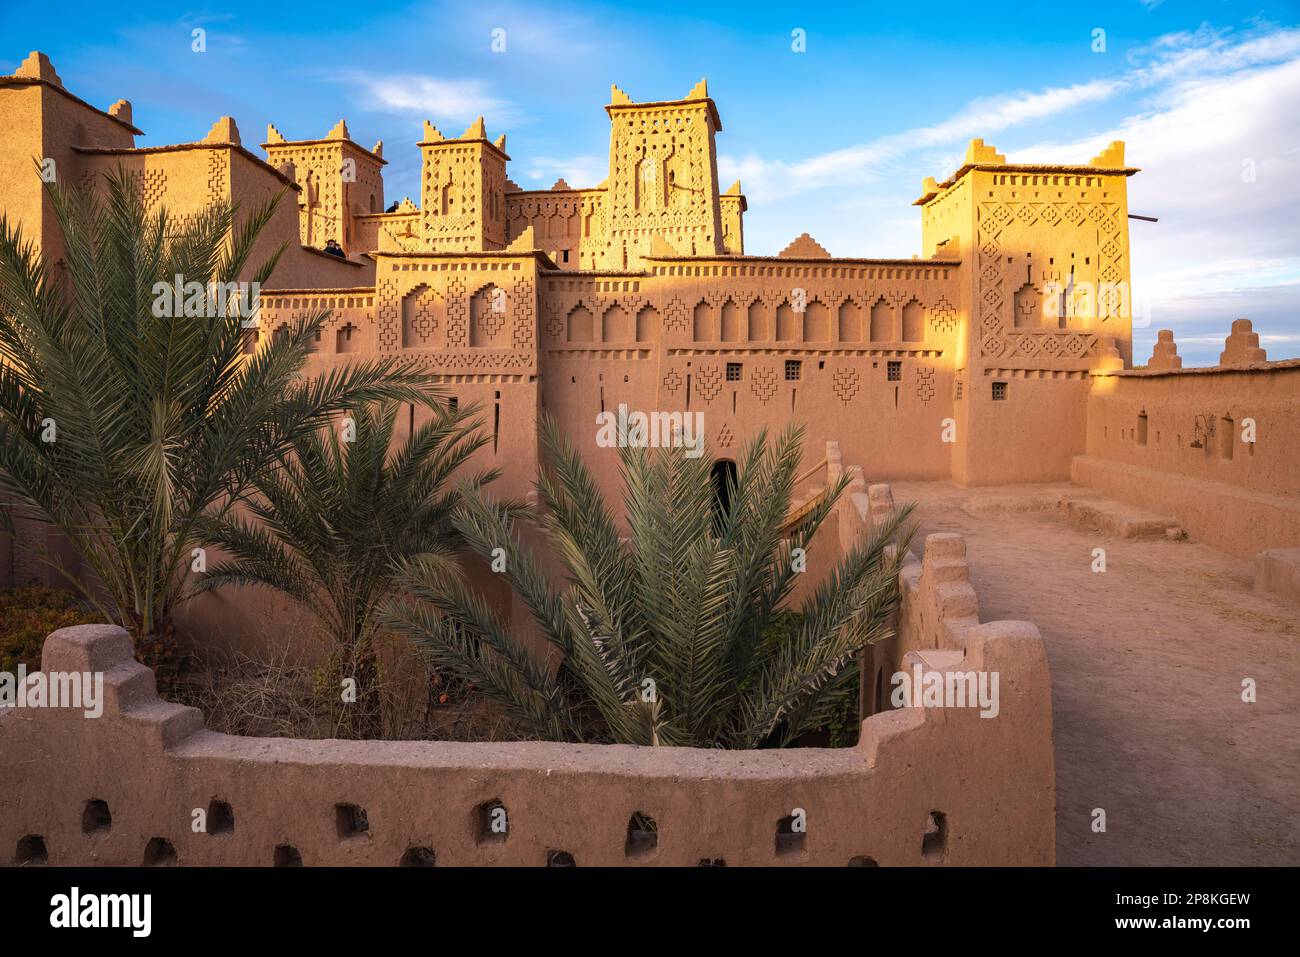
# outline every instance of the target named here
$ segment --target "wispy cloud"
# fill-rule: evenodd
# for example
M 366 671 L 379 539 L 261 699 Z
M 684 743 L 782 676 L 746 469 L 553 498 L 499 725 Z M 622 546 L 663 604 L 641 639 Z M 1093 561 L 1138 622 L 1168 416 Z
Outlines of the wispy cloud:
M 495 7 L 482 20 L 491 24 L 491 30 L 503 29 L 504 53 L 521 53 L 532 58 L 565 62 L 577 57 L 590 56 L 613 39 L 604 25 L 585 15 L 561 9 L 536 9 L 526 5 Z
M 758 155 L 720 159 L 721 179 L 742 178 L 752 203 L 746 225 L 747 245 L 765 243 L 773 248 L 807 228 L 839 255 L 899 255 L 915 251 L 918 219 L 902 204 L 903 217 L 865 208 L 864 198 L 887 196 L 904 205 L 907 199 L 892 193 L 893 173 L 900 168 L 944 174 L 959 162 L 965 139 L 1006 130 L 1033 131 L 1036 120 L 1054 137 L 1005 151 L 1011 162 L 1084 163 L 1115 139 L 1127 142 L 1127 161 L 1143 170 L 1129 181 L 1129 206 L 1135 212 L 1159 217 L 1159 222 L 1131 224 L 1133 288 L 1139 309 L 1150 314 L 1150 327 L 1135 329 L 1135 355 L 1148 356 L 1157 328 L 1173 328 L 1189 362 L 1215 361 L 1232 318 L 1251 317 L 1274 358 L 1300 354 L 1296 316 L 1300 314 L 1300 231 L 1288 227 L 1300 219 L 1300 30 L 1237 34 L 1206 28 L 1159 38 L 1136 52 L 1120 74 L 1090 84 L 980 99 L 940 122 L 794 162 L 774 163 Z M 1105 103 L 1095 129 L 1081 134 L 1070 115 L 1081 106 Z
M 749 195 L 756 201 L 813 190 L 854 186 L 875 180 L 885 164 L 932 149 L 951 146 L 975 136 L 990 135 L 1032 123 L 1069 116 L 1072 111 L 1111 100 L 1122 93 L 1161 87 L 1177 81 L 1184 87 L 1195 80 L 1227 75 L 1261 64 L 1274 63 L 1300 56 L 1300 31 L 1284 30 L 1236 38 L 1228 31 L 1203 29 L 1166 35 L 1130 53 L 1130 69 L 1121 75 L 1067 86 L 1000 94 L 975 100 L 955 114 L 936 123 L 883 136 L 871 141 L 794 161 L 771 161 L 755 154 L 738 157 L 723 154 L 719 161 L 721 179 L 741 178 Z M 1074 156 L 1074 163 L 1088 156 Z
M 608 176 L 608 156 L 579 155 L 565 158 L 540 157 L 532 158 L 527 163 L 527 177 L 541 185 L 550 185 L 555 179 L 562 178 L 573 188 L 584 188 L 596 185 Z
M 1257 330 L 1271 333 L 1283 356 L 1296 353 L 1290 334 L 1300 302 L 1300 233 L 1287 226 L 1300 221 L 1300 154 L 1294 134 L 1300 127 L 1300 55 L 1283 64 L 1249 69 L 1218 77 L 1193 76 L 1170 85 L 1162 94 L 1162 108 L 1127 118 L 1113 128 L 1079 140 L 1037 143 L 1008 155 L 1015 161 L 1063 162 L 1092 154 L 1113 139 L 1125 140 L 1128 160 L 1144 170 L 1130 181 L 1129 206 L 1135 212 L 1159 216 L 1158 224 L 1134 223 L 1132 229 L 1134 291 L 1150 306 L 1152 329 L 1135 333 L 1137 354 L 1157 327 L 1183 329 L 1205 324 L 1221 335 L 1233 317 L 1246 316 L 1255 320 Z
M 455 79 L 416 74 L 378 74 L 352 70 L 338 76 L 339 81 L 359 88 L 362 106 L 375 111 L 405 116 L 416 116 L 440 121 L 470 122 L 478 116 L 490 117 L 494 124 L 510 123 L 514 113 L 513 105 L 492 93 L 488 84 L 478 79 Z
M 829 187 L 844 187 L 874 180 L 884 164 L 920 150 L 949 145 L 978 135 L 991 135 L 1015 126 L 1061 115 L 1070 110 L 1108 99 L 1124 88 L 1124 81 L 1100 79 L 1086 83 L 1031 92 L 1004 94 L 973 101 L 960 111 L 938 123 L 883 136 L 869 142 L 791 162 L 770 161 L 754 155 L 737 158 L 725 155 L 719 158 L 721 180 L 741 179 L 750 195 L 760 199 L 772 189 L 785 194 Z
M 1266 30 L 1240 35 L 1231 30 L 1204 25 L 1194 31 L 1182 31 L 1162 35 L 1149 43 L 1131 48 L 1126 58 L 1134 69 L 1126 78 L 1127 83 L 1136 86 L 1148 86 L 1174 80 L 1187 80 L 1197 76 L 1225 75 L 1246 68 L 1290 59 L 1300 54 L 1300 30 Z

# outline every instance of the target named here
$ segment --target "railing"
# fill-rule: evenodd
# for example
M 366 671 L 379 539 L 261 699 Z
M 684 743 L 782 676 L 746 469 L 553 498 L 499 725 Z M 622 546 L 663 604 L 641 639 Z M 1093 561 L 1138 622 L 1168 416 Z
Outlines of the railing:
M 804 501 L 794 506 L 786 517 L 782 525 L 783 530 L 790 529 L 812 512 L 826 496 L 829 486 L 829 476 L 826 485 L 819 491 L 811 495 Z M 829 465 L 829 459 L 824 457 L 821 461 L 801 474 L 794 481 L 793 486 L 796 495 L 801 487 L 819 473 L 826 473 Z

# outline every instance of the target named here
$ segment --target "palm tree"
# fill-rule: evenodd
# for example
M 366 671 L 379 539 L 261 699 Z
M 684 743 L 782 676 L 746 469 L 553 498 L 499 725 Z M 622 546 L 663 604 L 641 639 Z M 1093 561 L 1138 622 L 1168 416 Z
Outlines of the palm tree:
M 463 490 L 476 491 L 500 475 L 495 469 L 469 474 L 452 486 L 452 478 L 488 440 L 479 432 L 473 409 L 437 409 L 432 418 L 397 446 L 393 445 L 398 405 L 387 403 L 363 407 L 349 414 L 351 429 L 324 429 L 298 435 L 281 468 L 255 478 L 256 496 L 247 503 L 248 518 L 233 516 L 205 525 L 205 539 L 231 556 L 213 565 L 197 584 L 201 591 L 232 584 L 266 586 L 287 595 L 314 614 L 332 650 L 324 683 L 337 735 L 369 736 L 383 730 L 382 702 L 378 692 L 376 613 L 379 603 L 395 593 L 399 562 L 431 551 L 449 558 L 460 541 L 450 518 Z M 356 700 L 343 707 L 338 687 L 346 677 L 356 680 Z
M 454 671 L 496 702 L 524 731 L 543 739 L 740 748 L 783 745 L 824 724 L 860 649 L 891 635 L 901 562 L 912 534 L 905 526 L 911 507 L 898 511 L 873 537 L 850 548 L 801 605 L 797 618 L 782 611 L 813 538 L 848 484 L 841 478 L 789 529 L 787 525 L 803 430 L 789 428 L 772 444 L 763 433 L 744 450 L 725 514 L 718 514 L 708 461 L 672 451 L 625 447 L 620 451 L 627 533 L 617 523 L 584 462 L 551 421 L 543 424 L 543 468 L 537 482 L 541 509 L 537 522 L 568 580 L 559 590 L 550 585 L 535 554 L 521 542 L 516 514 L 480 495 L 468 495 L 454 517 L 456 526 L 476 553 L 504 559 L 504 575 L 531 614 L 533 629 L 512 631 L 441 555 L 409 560 L 403 581 L 410 595 L 385 602 L 384 624 L 418 643 L 436 664 Z M 541 635 L 541 650 L 564 660 L 558 672 L 549 667 L 527 632 Z
M 103 202 L 88 188 L 46 187 L 64 239 L 66 270 L 42 259 L 17 225 L 0 216 L 0 481 L 18 508 L 57 528 L 91 576 L 83 581 L 48 550 L 42 555 L 106 618 L 127 628 L 145 660 L 168 659 L 173 648 L 172 616 L 197 549 L 200 521 L 230 513 L 257 478 L 276 466 L 283 450 L 342 410 L 375 400 L 432 402 L 430 380 L 410 365 L 389 359 L 360 362 L 308 379 L 301 372 L 327 313 L 301 320 L 252 356 L 244 354 L 247 312 L 235 307 L 187 316 L 178 304 L 163 306 L 159 291 L 180 280 L 213 291 L 246 277 L 260 285 L 269 277 L 284 247 L 259 266 L 250 266 L 251 251 L 281 197 L 276 196 L 241 218 L 230 205 L 215 205 L 181 227 L 162 210 L 149 214 L 125 170 L 109 173 Z

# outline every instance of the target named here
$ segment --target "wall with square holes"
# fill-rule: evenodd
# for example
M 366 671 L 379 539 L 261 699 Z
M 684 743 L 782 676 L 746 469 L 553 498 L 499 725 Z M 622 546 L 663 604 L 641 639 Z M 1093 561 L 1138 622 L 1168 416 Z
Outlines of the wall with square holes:
M 4 862 L 16 865 L 136 865 L 389 866 L 778 865 L 875 866 L 1052 864 L 1055 850 L 1050 681 L 1038 631 L 1029 623 L 999 622 L 967 628 L 959 657 L 939 667 L 1001 673 L 999 717 L 985 720 L 973 709 L 904 708 L 872 714 L 854 748 L 743 752 L 530 742 L 494 743 L 352 741 L 242 738 L 206 731 L 199 711 L 158 699 L 151 671 L 134 661 L 129 636 L 112 625 L 57 630 L 46 640 L 42 665 L 47 672 L 103 672 L 107 703 L 98 719 L 67 709 L 10 709 L 0 712 L 0 766 L 26 769 L 0 778 L 0 845 Z M 926 616 L 904 612 L 899 646 L 938 649 L 946 640 Z

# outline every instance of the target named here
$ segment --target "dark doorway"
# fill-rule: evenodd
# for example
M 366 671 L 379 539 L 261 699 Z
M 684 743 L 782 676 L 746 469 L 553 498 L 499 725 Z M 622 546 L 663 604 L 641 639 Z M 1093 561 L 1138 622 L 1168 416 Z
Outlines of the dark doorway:
M 732 497 L 737 481 L 737 470 L 735 461 L 720 459 L 713 464 L 711 474 L 714 496 L 714 509 L 715 525 L 720 525 L 730 516 Z

